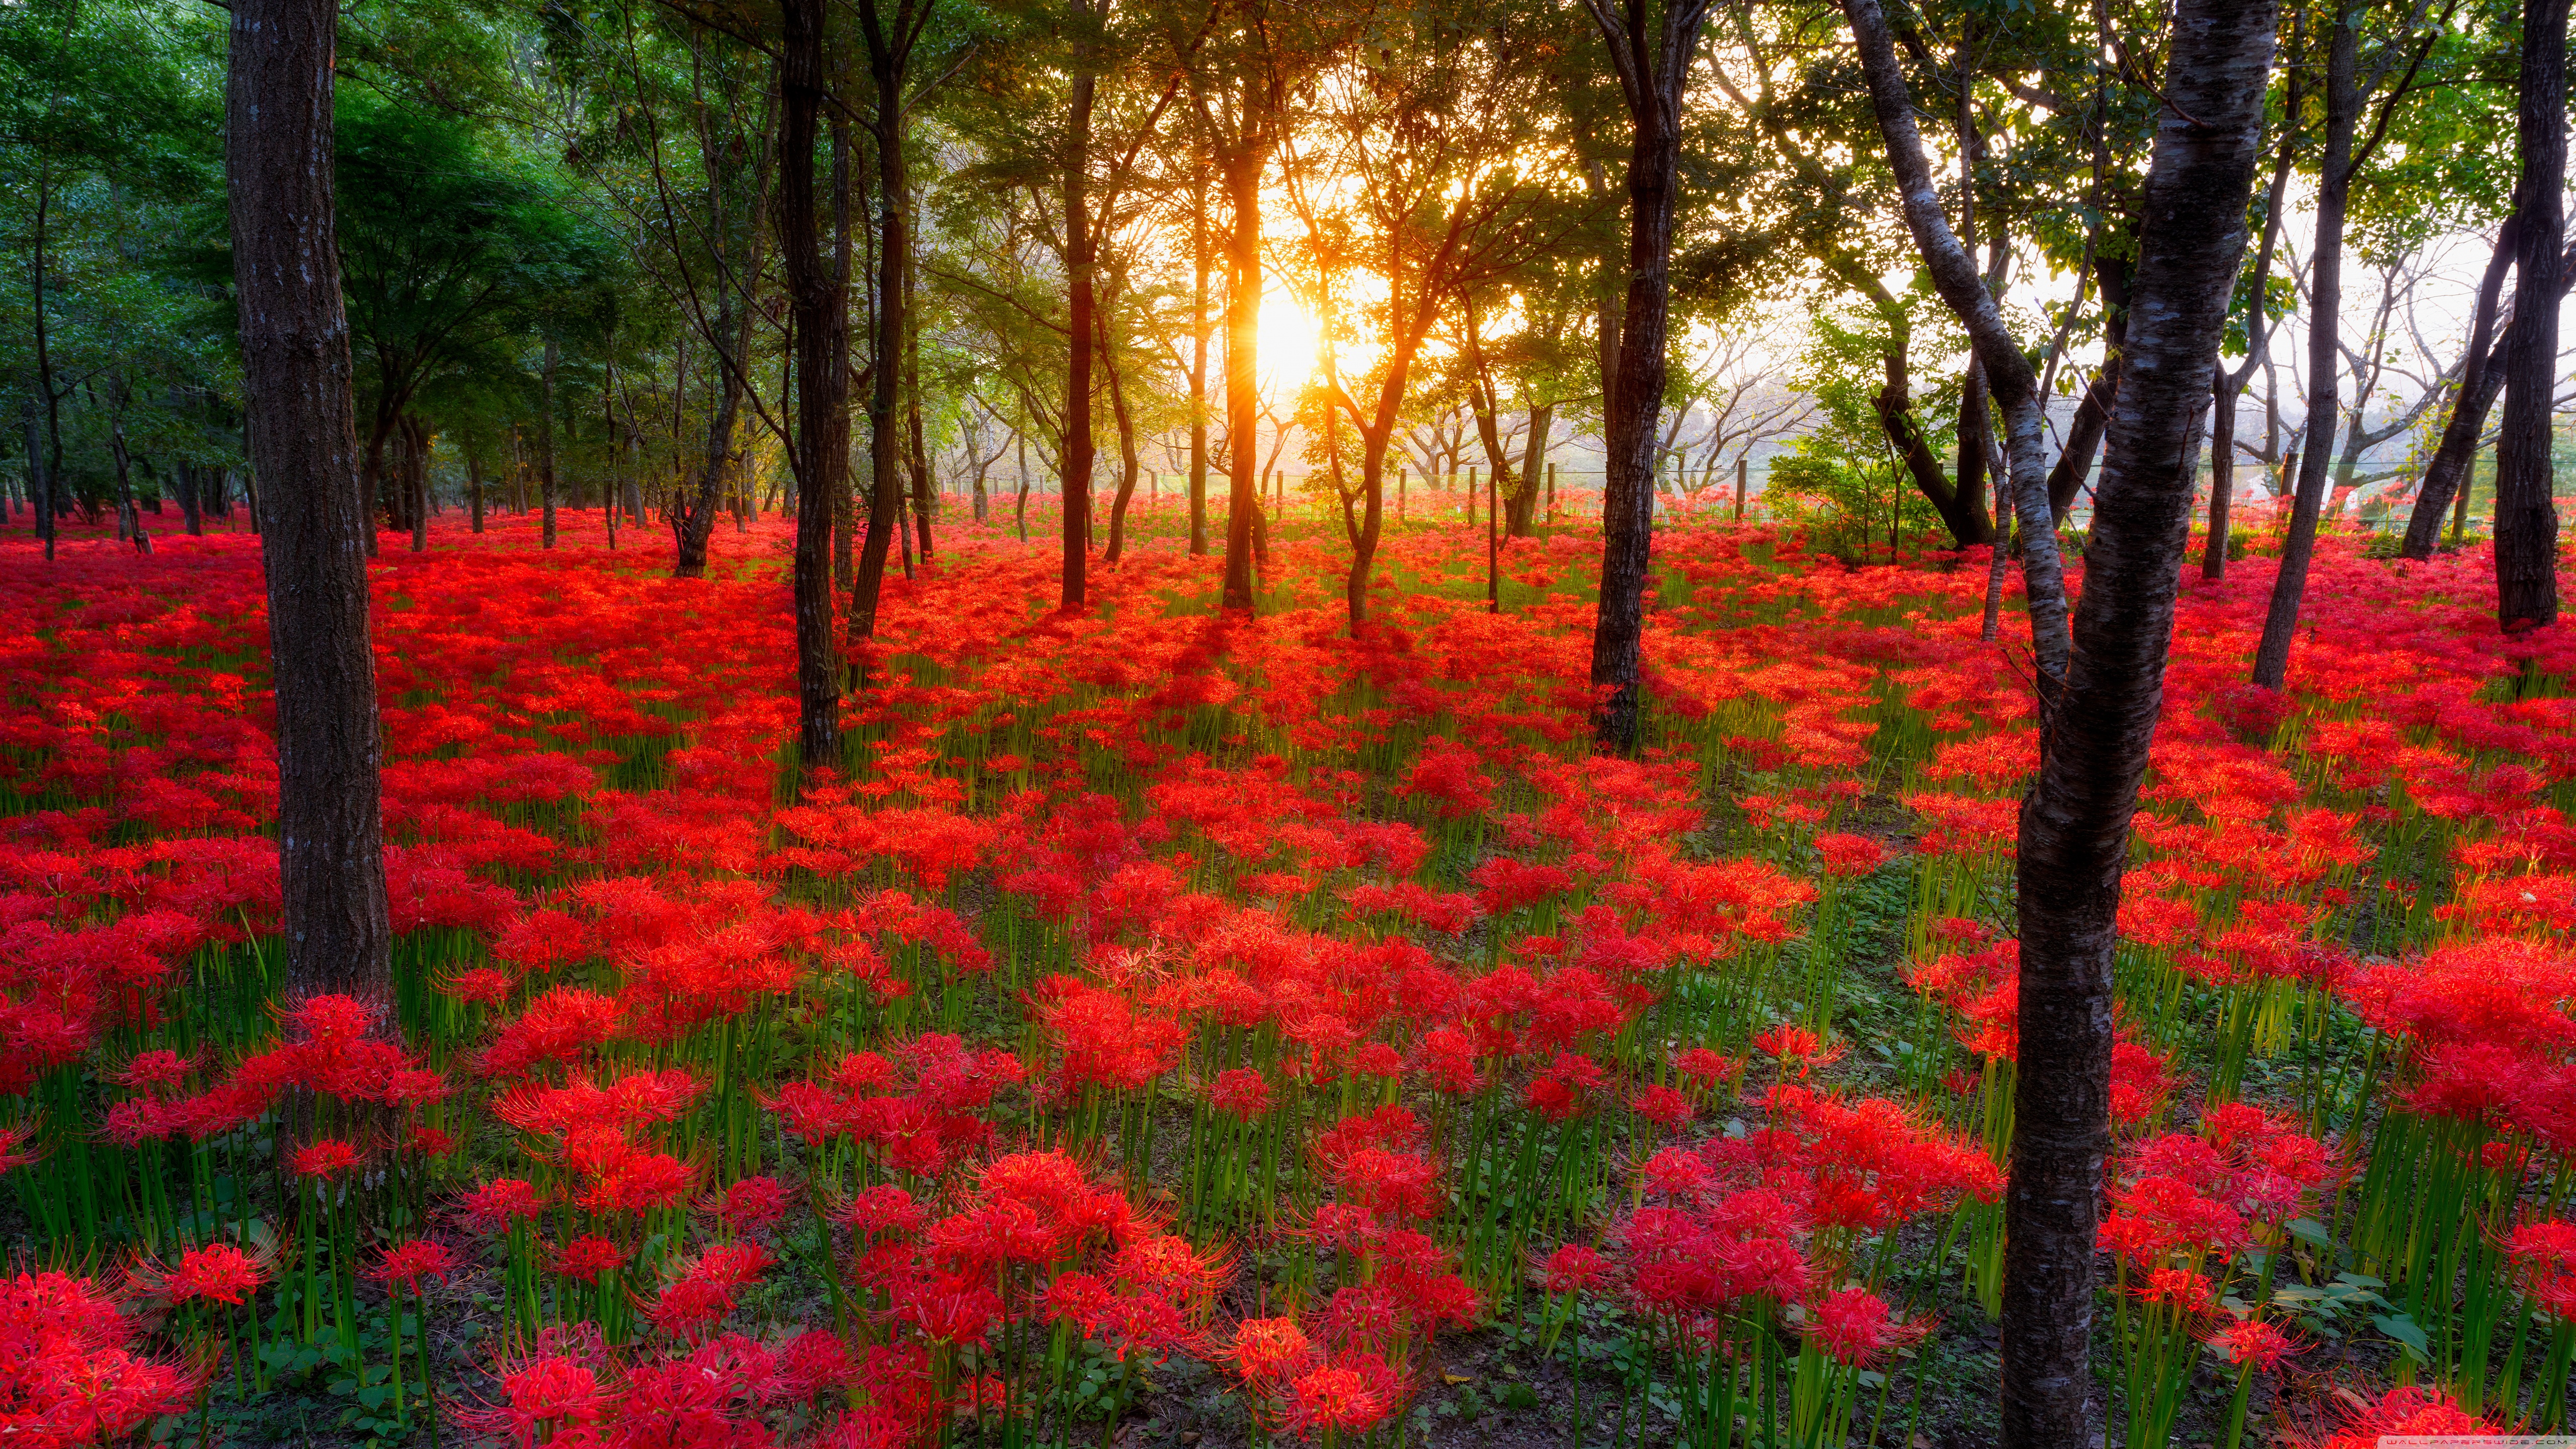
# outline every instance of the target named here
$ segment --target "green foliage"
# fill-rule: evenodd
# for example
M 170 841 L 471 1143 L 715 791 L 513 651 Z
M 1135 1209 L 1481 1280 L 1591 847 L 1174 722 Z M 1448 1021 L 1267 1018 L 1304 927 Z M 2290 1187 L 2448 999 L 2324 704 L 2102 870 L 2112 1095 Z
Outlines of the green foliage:
M 1925 533 L 1938 533 L 1943 525 L 1937 512 L 1884 455 L 1876 461 L 1821 431 L 1801 440 L 1792 452 L 1773 459 L 1764 497 L 1774 516 L 1806 531 L 1809 549 L 1853 564 L 1888 557 L 1892 536 L 1910 546 Z

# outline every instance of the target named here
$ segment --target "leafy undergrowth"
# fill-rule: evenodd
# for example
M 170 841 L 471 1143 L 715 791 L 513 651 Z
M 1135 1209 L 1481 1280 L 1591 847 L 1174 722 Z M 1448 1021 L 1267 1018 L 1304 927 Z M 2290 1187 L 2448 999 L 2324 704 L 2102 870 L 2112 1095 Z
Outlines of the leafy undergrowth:
M 2022 650 L 1978 641 L 1979 556 L 1851 570 L 1759 529 L 1678 523 L 1660 533 L 1646 744 L 1629 760 L 1587 751 L 1590 530 L 1572 524 L 1508 545 L 1502 614 L 1485 612 L 1482 538 L 1425 525 L 1391 538 L 1366 635 L 1348 636 L 1330 536 L 1282 529 L 1253 620 L 1213 608 L 1214 566 L 1155 536 L 1060 615 L 1051 544 L 959 522 L 918 580 L 895 581 L 847 711 L 848 768 L 795 781 L 792 633 L 777 526 L 721 533 L 713 578 L 673 582 L 649 530 L 608 552 L 574 513 L 568 546 L 545 553 L 522 520 L 387 551 L 374 570 L 400 1047 L 363 1039 L 347 1001 L 281 1002 L 274 761 L 255 538 L 0 546 L 0 1133 L 24 1274 L 0 1292 L 0 1419 L 31 1442 L 512 1442 L 571 1446 L 1324 1443 L 1961 1445 L 1991 1442 L 2015 1030 L 2011 863 L 2016 801 L 2037 749 Z M 2565 1425 L 2576 1229 L 2561 1221 L 2576 1123 L 2576 848 L 2567 638 L 2496 636 L 2477 563 L 2387 564 L 2327 543 L 2287 697 L 2242 686 L 2270 565 L 2188 587 L 2125 905 L 2097 1370 L 2111 1445 Z

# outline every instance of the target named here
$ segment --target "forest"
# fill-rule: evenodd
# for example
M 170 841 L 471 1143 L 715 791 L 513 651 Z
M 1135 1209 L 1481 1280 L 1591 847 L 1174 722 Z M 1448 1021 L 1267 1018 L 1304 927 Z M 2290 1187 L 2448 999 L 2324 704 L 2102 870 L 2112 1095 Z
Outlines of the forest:
M 0 694 L 0 1444 L 457 1449 L 2325 1449 L 2576 1436 L 2576 638 L 2559 620 L 2558 461 L 2572 465 L 2565 0 L 7 0 L 0 30 Z

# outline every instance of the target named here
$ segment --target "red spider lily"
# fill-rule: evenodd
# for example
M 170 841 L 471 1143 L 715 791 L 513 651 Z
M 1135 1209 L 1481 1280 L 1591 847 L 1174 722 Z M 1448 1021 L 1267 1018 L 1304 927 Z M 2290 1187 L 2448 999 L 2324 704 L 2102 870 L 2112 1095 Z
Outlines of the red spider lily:
M 479 1185 L 459 1202 L 459 1209 L 469 1224 L 480 1231 L 490 1231 L 539 1216 L 546 1206 L 546 1198 L 526 1179 L 496 1178 Z
M 289 1157 L 290 1169 L 297 1177 L 327 1180 L 355 1169 L 363 1159 L 361 1152 L 352 1143 L 334 1139 L 322 1139 L 294 1150 Z
M 219 1243 L 183 1250 L 175 1264 L 165 1267 L 148 1259 L 138 1259 L 127 1272 L 134 1289 L 174 1304 L 200 1301 L 239 1307 L 275 1275 L 276 1255 L 271 1251 L 248 1252 L 228 1244 Z
M 548 1253 L 549 1271 L 587 1283 L 595 1283 L 602 1274 L 623 1267 L 627 1256 L 625 1250 L 609 1239 L 594 1235 L 587 1235 L 573 1239 Z
M 788 1206 L 785 1191 L 775 1177 L 758 1176 L 737 1179 L 707 1205 L 709 1210 L 735 1232 L 748 1232 L 773 1225 L 784 1217 Z
M 120 1441 L 157 1416 L 179 1412 L 192 1398 L 197 1386 L 187 1371 L 138 1356 L 130 1347 L 137 1330 L 91 1282 L 53 1271 L 0 1279 L 0 1385 L 13 1435 L 31 1444 L 69 1446 Z
M 2274 1372 L 2289 1357 L 2301 1352 L 2308 1344 L 2301 1336 L 2283 1331 L 2271 1323 L 2250 1319 L 2229 1324 L 2207 1336 L 2206 1340 L 2227 1363 L 2250 1366 L 2262 1372 Z
M 1805 1333 L 1830 1360 L 1848 1367 L 1865 1367 L 1891 1351 L 1920 1339 L 1934 1326 L 1929 1320 L 1902 1321 L 1895 1318 L 1886 1302 L 1867 1290 L 1853 1286 L 1823 1297 L 1811 1306 Z
M 443 1280 L 458 1267 L 459 1257 L 452 1247 L 431 1240 L 413 1239 L 391 1245 L 382 1250 L 366 1274 L 370 1280 L 416 1292 L 424 1280 Z
M 2320 1442 L 2317 1449 L 2376 1449 L 2387 1436 L 2501 1437 L 2507 1430 L 2466 1412 L 2439 1391 L 2413 1387 L 2391 1389 L 2375 1402 L 2359 1401 L 2361 1406 L 2347 1414 L 2343 1428 Z

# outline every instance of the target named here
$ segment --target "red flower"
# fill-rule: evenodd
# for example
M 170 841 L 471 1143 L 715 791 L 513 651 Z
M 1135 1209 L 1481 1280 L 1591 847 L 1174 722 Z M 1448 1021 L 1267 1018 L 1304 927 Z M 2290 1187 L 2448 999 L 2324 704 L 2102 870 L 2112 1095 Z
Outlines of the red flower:
M 444 1280 L 457 1266 L 459 1259 L 454 1249 L 443 1244 L 427 1240 L 413 1239 L 394 1244 L 383 1250 L 376 1263 L 366 1274 L 370 1280 L 416 1292 L 424 1279 Z
M 290 1170 L 299 1177 L 326 1180 L 354 1169 L 363 1158 L 356 1146 L 345 1141 L 323 1138 L 290 1154 Z

